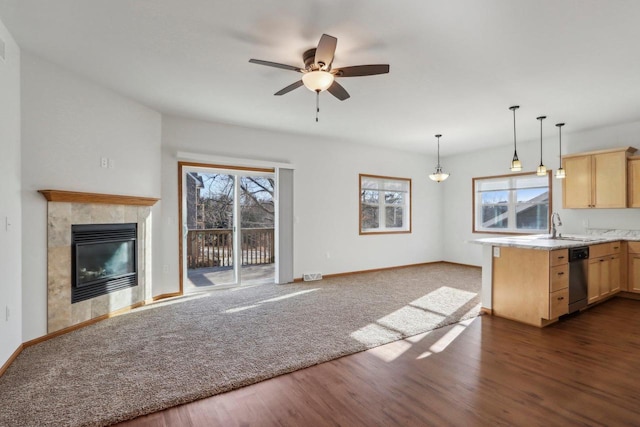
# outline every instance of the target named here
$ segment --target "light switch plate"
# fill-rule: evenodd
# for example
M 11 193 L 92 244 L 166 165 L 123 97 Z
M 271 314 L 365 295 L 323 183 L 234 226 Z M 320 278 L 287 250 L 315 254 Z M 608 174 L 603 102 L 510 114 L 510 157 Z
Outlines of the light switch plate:
M 493 247 L 493 257 L 498 258 L 500 257 L 500 247 Z

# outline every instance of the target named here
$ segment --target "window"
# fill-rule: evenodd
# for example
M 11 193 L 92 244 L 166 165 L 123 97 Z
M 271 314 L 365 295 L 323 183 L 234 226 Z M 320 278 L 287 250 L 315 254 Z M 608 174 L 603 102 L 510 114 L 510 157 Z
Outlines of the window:
M 411 179 L 359 174 L 360 186 L 359 190 L 360 198 L 360 234 L 385 233 L 411 233 Z
M 549 221 L 551 209 L 551 176 L 549 171 L 546 176 L 541 177 L 533 173 L 477 178 L 473 178 L 474 197 L 473 232 L 510 233 L 548 233 Z

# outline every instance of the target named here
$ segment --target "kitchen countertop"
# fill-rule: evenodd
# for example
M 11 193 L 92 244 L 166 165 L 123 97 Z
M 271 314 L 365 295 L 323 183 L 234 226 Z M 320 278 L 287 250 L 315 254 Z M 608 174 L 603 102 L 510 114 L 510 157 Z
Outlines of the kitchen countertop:
M 559 249 L 563 249 L 617 241 L 640 241 L 640 237 L 636 236 L 614 236 L 592 235 L 568 235 L 555 239 L 551 239 L 549 234 L 540 234 L 536 235 L 523 235 L 475 239 L 468 242 L 482 245 L 491 246 L 513 247 L 549 251 Z

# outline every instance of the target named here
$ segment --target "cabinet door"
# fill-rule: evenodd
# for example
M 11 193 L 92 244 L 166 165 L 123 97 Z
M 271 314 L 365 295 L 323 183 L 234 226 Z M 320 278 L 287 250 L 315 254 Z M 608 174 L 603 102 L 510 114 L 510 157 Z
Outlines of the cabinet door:
M 628 207 L 640 207 L 640 159 L 628 160 Z
M 594 197 L 593 204 L 598 208 L 625 208 L 627 204 L 626 200 L 627 194 L 626 180 L 627 176 L 626 170 L 627 162 L 625 152 L 614 152 L 614 153 L 593 154 L 593 163 L 592 168 L 594 187 Z
M 640 253 L 633 253 L 628 255 L 628 291 L 633 292 L 640 293 Z
M 592 207 L 592 156 L 577 156 L 563 159 L 563 167 L 566 172 L 566 177 L 563 181 L 563 208 L 588 208 Z
M 610 256 L 610 269 L 609 273 L 610 287 L 610 291 L 613 293 L 620 291 L 621 285 L 621 274 L 620 267 L 621 269 L 620 254 Z
M 602 269 L 601 264 L 602 257 L 597 259 L 590 259 L 588 267 L 588 304 L 592 303 L 598 300 L 600 296 L 601 278 L 601 273 Z
M 611 258 L 612 257 L 608 256 L 600 259 L 600 297 L 608 296 L 611 292 Z

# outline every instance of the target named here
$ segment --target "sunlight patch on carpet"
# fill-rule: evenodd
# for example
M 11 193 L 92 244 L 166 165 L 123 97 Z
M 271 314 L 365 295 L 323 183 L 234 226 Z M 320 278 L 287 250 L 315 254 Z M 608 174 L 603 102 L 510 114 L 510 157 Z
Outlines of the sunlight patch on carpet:
M 222 312 L 225 313 L 230 314 L 247 310 L 254 308 L 260 307 L 262 304 L 280 301 L 306 294 L 311 292 L 318 291 L 318 287 L 313 289 L 305 290 L 291 293 L 277 297 L 266 299 L 250 305 L 228 309 Z
M 400 339 L 403 336 L 398 332 L 377 324 L 372 323 L 350 334 L 350 336 L 363 344 L 367 346 L 373 346 Z
M 476 297 L 477 293 L 472 292 L 446 286 L 441 286 L 441 287 L 411 302 L 410 305 L 447 316 L 452 314 L 471 300 Z

